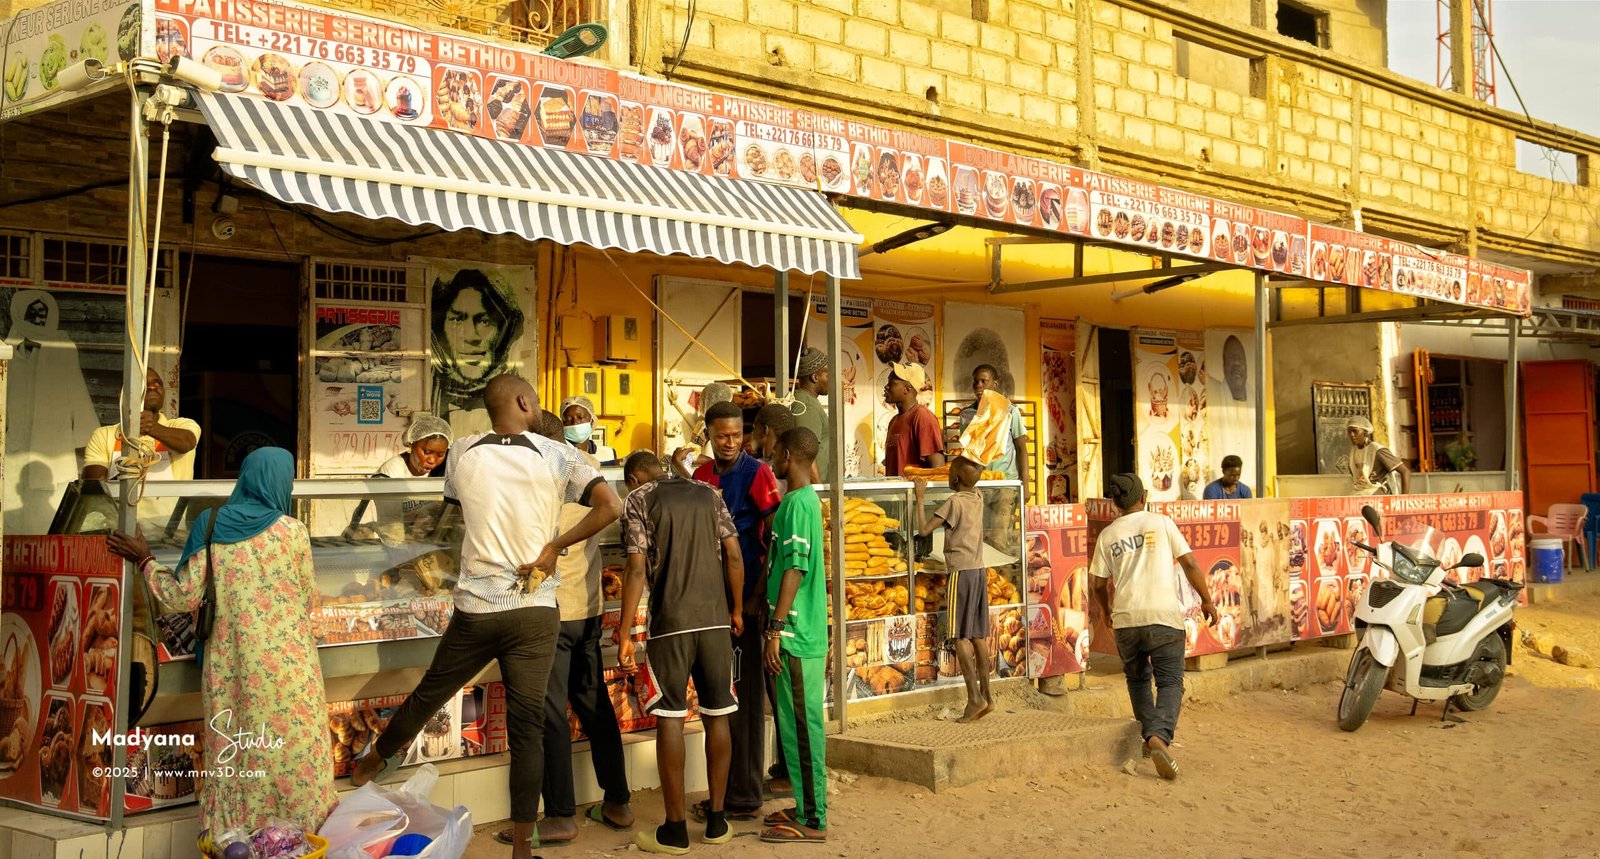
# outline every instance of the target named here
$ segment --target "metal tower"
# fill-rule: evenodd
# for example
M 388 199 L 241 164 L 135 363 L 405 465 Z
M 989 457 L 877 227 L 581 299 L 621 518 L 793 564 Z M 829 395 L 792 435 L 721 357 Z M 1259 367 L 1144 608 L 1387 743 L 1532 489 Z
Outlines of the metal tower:
M 1497 103 L 1496 94 L 1495 58 L 1492 43 L 1492 21 L 1491 0 L 1436 0 L 1437 47 L 1436 58 L 1436 70 L 1438 85 L 1444 89 L 1456 89 L 1452 80 L 1451 43 L 1452 4 L 1458 2 L 1469 3 L 1471 7 L 1471 37 L 1474 77 L 1470 91 L 1475 99 L 1492 105 Z

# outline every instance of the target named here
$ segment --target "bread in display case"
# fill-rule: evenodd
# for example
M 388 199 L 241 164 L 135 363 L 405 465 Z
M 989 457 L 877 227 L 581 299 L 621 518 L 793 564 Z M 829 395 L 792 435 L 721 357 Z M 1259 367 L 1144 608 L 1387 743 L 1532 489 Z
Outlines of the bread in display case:
M 946 575 L 941 556 L 912 563 L 915 491 L 911 482 L 882 480 L 845 483 L 845 549 L 843 559 L 833 559 L 831 533 L 825 533 L 830 590 L 843 586 L 847 616 L 844 639 L 845 688 L 851 701 L 962 682 L 953 650 L 946 650 Z M 985 548 L 997 675 L 1004 677 L 1025 675 L 1028 648 L 1022 590 L 1020 482 L 984 481 L 978 487 L 985 500 Z M 951 492 L 947 486 L 927 487 L 925 515 L 930 518 Z M 827 487 L 817 487 L 823 499 L 825 532 L 832 528 Z M 833 601 L 830 594 L 829 615 L 833 620 Z

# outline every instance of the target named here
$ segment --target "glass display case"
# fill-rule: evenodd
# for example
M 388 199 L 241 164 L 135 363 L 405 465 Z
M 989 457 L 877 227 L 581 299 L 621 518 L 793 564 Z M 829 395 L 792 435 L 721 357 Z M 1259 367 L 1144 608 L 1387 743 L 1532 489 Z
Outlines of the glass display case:
M 936 532 L 932 557 L 914 560 L 915 490 L 909 481 L 848 481 L 844 487 L 845 554 L 836 562 L 828 539 L 829 588 L 845 588 L 845 690 L 852 701 L 962 681 L 953 653 L 943 647 L 946 636 L 945 596 L 948 574 L 943 565 L 943 534 Z M 994 631 L 992 651 L 996 654 L 996 672 L 1000 677 L 1025 676 L 1028 651 L 1021 551 L 1023 522 L 1018 481 L 984 481 L 978 485 L 985 505 L 985 558 Z M 925 517 L 930 519 L 952 492 L 947 486 L 929 486 L 925 492 Z M 824 500 L 825 529 L 832 526 Z M 827 488 L 819 486 L 819 493 L 827 497 Z

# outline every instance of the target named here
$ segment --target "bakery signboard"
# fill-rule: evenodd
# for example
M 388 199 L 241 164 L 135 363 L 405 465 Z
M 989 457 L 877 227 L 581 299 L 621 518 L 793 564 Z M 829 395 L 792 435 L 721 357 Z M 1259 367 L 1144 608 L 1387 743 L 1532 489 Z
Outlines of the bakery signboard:
M 63 70 L 89 59 L 107 66 L 145 54 L 142 2 L 129 3 L 124 0 L 58 0 L 22 12 L 0 24 L 4 47 L 0 54 L 4 85 L 0 89 L 0 120 L 13 119 L 117 87 L 122 82 L 110 79 L 70 93 L 61 83 L 59 77 Z
M 1048 161 L 805 109 L 697 89 L 585 63 L 557 60 L 535 52 L 316 7 L 249 0 L 153 0 L 155 56 L 183 55 L 203 62 L 222 73 L 224 90 L 394 123 L 417 125 L 680 171 L 804 187 L 843 196 L 1053 232 L 1069 233 L 1152 252 L 1206 258 L 1283 275 L 1393 289 L 1392 255 L 1371 251 L 1377 269 L 1367 268 L 1366 249 L 1338 234 L 1324 235 L 1320 268 L 1310 225 L 1303 219 Z M 1453 270 L 1466 268 L 1466 258 L 1405 246 L 1409 258 L 1440 260 L 1445 274 L 1421 265 L 1402 284 L 1409 294 L 1455 303 L 1516 310 L 1527 307 L 1528 273 L 1482 263 L 1490 290 L 1455 289 Z M 1332 263 L 1335 247 L 1345 249 L 1342 263 Z M 1506 297 L 1493 305 L 1495 283 Z
M 7 536 L 4 542 L 4 575 L 0 590 L 0 797 L 36 807 L 101 818 L 109 814 L 111 750 L 119 656 L 122 561 L 107 552 L 105 538 L 76 536 Z

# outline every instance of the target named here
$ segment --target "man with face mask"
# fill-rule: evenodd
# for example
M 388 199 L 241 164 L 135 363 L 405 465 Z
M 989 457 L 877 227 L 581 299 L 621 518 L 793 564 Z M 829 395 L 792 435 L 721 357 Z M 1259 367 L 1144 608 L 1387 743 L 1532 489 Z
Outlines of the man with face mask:
M 1373 423 L 1363 416 L 1349 418 L 1347 429 L 1350 442 L 1348 469 L 1352 483 L 1351 495 L 1373 495 L 1394 494 L 1395 488 L 1391 483 L 1391 477 L 1398 477 L 1399 494 L 1409 494 L 1410 469 L 1396 454 L 1376 442 Z
M 598 460 L 601 466 L 613 466 L 619 464 L 616 451 L 593 440 L 595 413 L 592 401 L 585 396 L 574 396 L 563 401 L 561 414 L 564 426 L 564 437 L 568 443 Z

